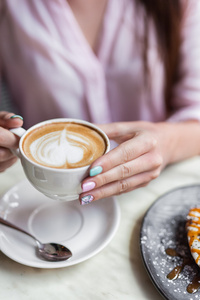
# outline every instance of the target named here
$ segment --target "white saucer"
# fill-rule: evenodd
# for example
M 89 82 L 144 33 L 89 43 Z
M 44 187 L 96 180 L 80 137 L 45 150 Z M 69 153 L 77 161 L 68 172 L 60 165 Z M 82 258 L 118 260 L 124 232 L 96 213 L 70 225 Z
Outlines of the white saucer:
M 28 266 L 42 268 L 58 268 L 70 266 L 81 262 L 93 256 L 102 250 L 112 239 L 118 228 L 120 217 L 120 210 L 117 202 L 115 198 L 103 199 L 81 207 L 78 200 L 69 202 L 59 202 L 48 198 L 39 192 L 26 180 L 21 182 L 9 190 L 0 200 L 0 212 L 1 216 L 18 226 L 30 232 L 42 242 L 54 242 L 61 243 L 66 246 L 72 251 L 73 255 L 69 260 L 60 262 L 48 262 L 41 259 L 36 255 L 36 245 L 33 239 L 21 233 L 0 224 L 0 248 L 3 253 L 15 261 Z

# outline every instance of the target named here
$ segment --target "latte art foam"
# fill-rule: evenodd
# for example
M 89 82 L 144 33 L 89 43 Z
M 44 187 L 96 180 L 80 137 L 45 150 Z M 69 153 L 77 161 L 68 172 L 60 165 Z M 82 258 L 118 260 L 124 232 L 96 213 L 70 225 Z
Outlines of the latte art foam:
M 84 152 L 87 152 L 87 146 L 92 147 L 92 145 L 89 140 L 85 140 L 77 135 L 73 134 L 68 134 L 66 130 L 65 130 L 49 133 L 34 141 L 30 146 L 30 150 L 31 154 L 36 161 L 42 164 L 49 165 L 56 167 L 60 167 L 64 165 L 77 163 L 81 161 L 84 156 Z M 88 163 L 93 160 L 93 155 L 89 157 Z
M 103 139 L 100 134 L 88 127 L 79 124 L 53 123 L 55 124 L 44 125 L 44 126 L 34 130 L 28 135 L 24 141 L 23 148 L 26 155 L 32 160 L 44 166 L 55 168 L 75 168 L 85 166 L 90 164 L 98 157 L 105 153 L 105 143 Z

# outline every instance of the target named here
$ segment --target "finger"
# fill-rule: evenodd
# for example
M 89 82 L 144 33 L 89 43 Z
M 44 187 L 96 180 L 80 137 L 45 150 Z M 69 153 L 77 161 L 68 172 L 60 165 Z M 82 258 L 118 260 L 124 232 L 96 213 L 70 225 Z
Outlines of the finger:
M 2 163 L 0 163 L 0 172 L 4 172 L 5 170 L 11 166 L 16 162 L 18 158 L 16 157 L 14 157 Z
M 84 180 L 82 184 L 82 188 L 83 192 L 89 191 L 90 190 L 107 184 L 114 181 L 122 180 L 135 175 L 157 169 L 161 170 L 161 165 L 162 167 L 163 160 L 160 154 L 152 152 L 153 153 L 150 152 L 137 158 L 127 163 L 124 163 L 118 166 L 96 176 L 92 178 L 90 177 Z
M 140 156 L 150 151 L 156 147 L 157 141 L 151 136 L 150 136 L 144 132 L 141 134 L 136 136 L 132 139 L 128 141 L 125 142 L 109 152 L 96 160 L 91 166 L 90 169 L 90 176 L 95 176 L 103 172 L 105 172 L 121 164 L 123 164 L 135 159 Z
M 14 113 L 3 111 L 1 111 L 0 114 L 0 126 L 1 126 L 5 128 L 14 128 L 21 127 L 23 124 L 23 118 L 20 116 L 19 115 L 15 115 Z
M 3 162 L 8 160 L 14 157 L 14 154 L 7 148 L 0 147 L 0 162 Z
M 19 137 L 18 137 L 11 132 L 9 130 L 2 127 L 0 127 L 0 145 L 1 147 L 10 148 L 16 148 L 18 147 Z
M 117 137 L 123 136 L 126 135 L 131 134 L 133 137 L 138 130 L 138 122 L 114 122 L 116 123 L 102 124 L 97 124 L 97 126 L 101 128 L 108 136 L 110 139 L 114 139 Z
M 79 200 L 82 205 L 101 199 L 109 197 L 116 195 L 120 195 L 120 194 L 129 192 L 137 188 L 138 187 L 145 186 L 152 180 L 158 177 L 160 173 L 156 170 L 154 171 L 146 172 L 121 180 L 110 183 L 99 188 L 93 190 L 89 192 L 80 194 Z

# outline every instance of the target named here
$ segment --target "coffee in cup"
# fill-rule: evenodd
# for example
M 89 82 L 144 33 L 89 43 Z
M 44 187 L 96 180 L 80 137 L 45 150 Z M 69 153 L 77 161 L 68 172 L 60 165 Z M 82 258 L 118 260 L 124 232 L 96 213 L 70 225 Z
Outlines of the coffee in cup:
M 22 148 L 27 157 L 34 162 L 47 167 L 62 169 L 70 169 L 83 167 L 91 164 L 96 159 L 104 154 L 106 150 L 106 142 L 103 136 L 97 131 L 95 129 L 85 125 L 71 122 L 57 122 L 53 123 L 50 123 L 34 129 L 27 134 L 23 141 Z
M 31 184 L 38 190 L 50 198 L 57 200 L 71 201 L 77 199 L 82 190 L 81 185 L 82 180 L 89 175 L 89 168 L 92 162 L 109 151 L 110 147 L 110 143 L 106 134 L 95 125 L 86 121 L 82 120 L 61 118 L 49 120 L 39 123 L 26 130 L 22 128 L 16 128 L 9 130 L 20 137 L 19 149 L 12 151 L 20 158 L 25 173 Z

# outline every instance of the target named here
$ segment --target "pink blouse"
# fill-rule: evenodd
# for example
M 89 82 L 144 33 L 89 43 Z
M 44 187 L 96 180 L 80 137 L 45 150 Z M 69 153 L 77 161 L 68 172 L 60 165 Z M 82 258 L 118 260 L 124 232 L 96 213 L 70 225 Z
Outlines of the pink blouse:
M 153 25 L 150 29 L 150 46 L 148 50 L 148 54 L 151 83 L 151 93 L 144 88 L 144 80 L 142 56 L 143 12 L 136 11 L 134 0 L 109 0 L 106 10 L 97 53 L 95 55 L 85 38 L 66 0 L 1 0 L 0 5 L 0 70 L 6 80 L 14 102 L 19 108 L 27 128 L 35 123 L 49 118 L 64 117 L 79 118 L 98 123 L 135 120 L 162 121 L 166 119 L 166 114 L 163 95 L 164 79 L 163 65 L 159 58 Z M 182 62 L 181 69 L 186 76 L 174 87 L 173 98 L 174 114 L 167 120 L 174 121 L 193 119 L 200 119 L 200 1 L 190 0 L 182 32 L 183 41 L 181 46 Z

